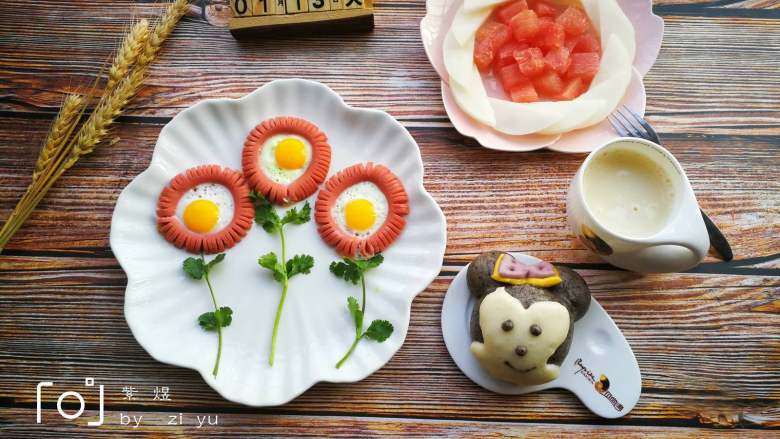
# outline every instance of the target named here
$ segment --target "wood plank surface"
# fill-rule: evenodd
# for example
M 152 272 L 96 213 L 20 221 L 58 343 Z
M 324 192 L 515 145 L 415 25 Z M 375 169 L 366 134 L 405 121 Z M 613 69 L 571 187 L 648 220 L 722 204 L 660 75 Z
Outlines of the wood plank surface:
M 4 431 L 15 438 L 38 438 L 45 433 L 56 434 L 58 438 L 82 438 L 105 437 L 110 434 L 121 435 L 143 435 L 151 438 L 166 437 L 195 437 L 242 438 L 261 435 L 276 437 L 309 437 L 313 435 L 332 438 L 365 437 L 399 437 L 422 438 L 436 437 L 471 438 L 522 438 L 529 439 L 554 437 L 562 439 L 581 439 L 604 438 L 604 427 L 571 423 L 563 428 L 551 424 L 454 421 L 446 420 L 424 420 L 405 418 L 374 418 L 335 416 L 303 416 L 238 414 L 218 415 L 207 412 L 182 412 L 167 413 L 138 411 L 108 411 L 104 414 L 105 424 L 99 429 L 77 429 L 72 426 L 46 427 L 31 425 L 13 425 L 19 418 L 35 418 L 35 409 L 0 409 L 0 433 Z M 611 429 L 613 435 L 622 439 L 652 439 L 673 437 L 678 439 L 731 438 L 747 439 L 777 437 L 767 432 L 745 429 L 704 431 L 700 429 L 676 427 L 636 426 L 618 426 Z M 137 429 L 120 425 L 122 415 L 142 419 Z M 43 409 L 42 418 L 58 416 L 55 409 Z M 87 410 L 82 416 L 91 419 L 97 419 L 97 411 Z M 208 425 L 208 415 L 217 425 Z M 181 418 L 181 425 L 167 425 L 173 421 L 178 423 Z M 132 419 L 125 418 L 125 422 L 135 423 Z
M 486 150 L 455 132 L 442 109 L 438 79 L 422 51 L 418 27 L 426 8 L 422 0 L 379 1 L 376 5 L 376 31 L 364 34 L 283 38 L 260 42 L 234 40 L 225 28 L 228 11 L 225 1 L 195 1 L 152 68 L 148 81 L 114 131 L 122 140 L 83 159 L 61 179 L 0 258 L 0 437 L 89 437 L 109 434 L 198 437 L 296 436 L 531 437 L 780 437 L 780 178 L 780 56 L 780 2 L 773 0 L 655 0 L 655 11 L 666 19 L 666 35 L 659 59 L 646 80 L 649 119 L 687 171 L 702 206 L 730 239 L 737 259 L 727 264 L 711 257 L 689 273 L 643 276 L 614 269 L 587 252 L 566 230 L 564 198 L 568 182 L 585 156 L 547 152 L 508 154 Z M 401 121 L 419 143 L 426 168 L 425 184 L 447 216 L 449 241 L 441 275 L 414 302 L 407 342 L 384 368 L 358 384 L 319 384 L 289 404 L 277 408 L 253 409 L 224 401 L 192 371 L 156 363 L 133 339 L 122 316 L 126 277 L 108 249 L 110 218 L 118 192 L 148 165 L 159 129 L 181 110 L 206 97 L 239 97 L 272 80 L 290 76 L 314 79 L 333 87 L 350 105 L 383 109 Z M 580 269 L 597 298 L 624 332 L 643 371 L 643 395 L 633 412 L 619 420 L 606 422 L 593 416 L 570 394 L 559 390 L 514 397 L 494 395 L 474 385 L 454 366 L 443 343 L 439 323 L 442 298 L 454 275 L 479 252 L 496 248 L 526 252 Z M 38 147 L 64 94 L 90 85 L 133 19 L 155 16 L 163 1 L 9 0 L 0 5 L 0 222 L 5 218 L 27 186 Z M 84 421 L 35 424 L 35 383 L 47 378 L 75 388 L 86 375 L 106 385 L 106 425 L 98 429 L 79 428 Z M 150 423 L 136 430 L 119 425 L 119 413 L 143 415 Z M 194 415 L 220 415 L 220 426 L 197 430 Z M 44 417 L 56 419 L 56 393 L 44 395 Z M 169 386 L 173 402 L 154 401 L 154 386 Z M 168 415 L 183 413 L 185 426 L 166 426 Z M 126 400 L 121 390 L 132 385 L 142 393 L 134 400 Z M 97 405 L 89 401 L 87 413 L 93 415 Z

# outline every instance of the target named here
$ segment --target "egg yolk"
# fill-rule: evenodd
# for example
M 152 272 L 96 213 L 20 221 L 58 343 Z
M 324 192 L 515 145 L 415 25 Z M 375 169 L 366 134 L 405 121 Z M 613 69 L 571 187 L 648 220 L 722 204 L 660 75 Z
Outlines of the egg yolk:
M 374 207 L 370 201 L 363 199 L 355 199 L 348 202 L 345 207 L 345 213 L 344 211 L 346 225 L 351 229 L 357 231 L 364 231 L 370 229 L 374 224 L 376 219 L 376 215 Z
M 185 209 L 183 215 L 183 223 L 192 231 L 198 233 L 206 233 L 212 230 L 217 223 L 219 218 L 219 208 L 215 203 L 209 200 L 199 199 L 189 203 Z
M 278 143 L 275 150 L 275 156 L 277 164 L 281 169 L 292 170 L 301 169 L 305 165 L 306 159 L 306 150 L 303 142 L 295 138 L 285 138 Z

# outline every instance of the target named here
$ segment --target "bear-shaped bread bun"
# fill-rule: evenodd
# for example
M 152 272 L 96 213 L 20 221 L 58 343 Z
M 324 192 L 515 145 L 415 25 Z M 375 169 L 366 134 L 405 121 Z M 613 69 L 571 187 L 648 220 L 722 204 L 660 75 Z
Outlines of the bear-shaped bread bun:
M 470 265 L 467 272 L 467 281 L 471 293 L 477 299 L 471 319 L 472 352 L 485 370 L 494 377 L 517 385 L 535 385 L 551 381 L 558 377 L 561 365 L 570 347 L 574 322 L 586 313 L 592 296 L 585 282 L 574 270 L 544 262 L 530 266 L 521 263 L 508 254 L 500 252 L 488 252 L 480 255 Z

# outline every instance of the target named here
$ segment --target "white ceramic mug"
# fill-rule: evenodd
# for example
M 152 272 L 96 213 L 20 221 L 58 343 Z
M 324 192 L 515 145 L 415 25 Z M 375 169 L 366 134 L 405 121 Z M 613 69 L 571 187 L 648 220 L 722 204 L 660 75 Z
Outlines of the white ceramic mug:
M 708 234 L 693 190 L 681 166 L 671 153 L 661 146 L 645 140 L 633 138 L 620 138 L 599 147 L 588 156 L 572 180 L 567 197 L 567 212 L 569 225 L 574 233 L 586 247 L 611 264 L 626 269 L 639 272 L 672 272 L 683 271 L 695 266 L 705 257 L 710 245 Z M 628 234 L 623 230 L 618 231 L 614 225 L 607 227 L 603 215 L 600 221 L 594 213 L 595 202 L 588 204 L 586 190 L 585 177 L 592 168 L 595 160 L 600 160 L 608 156 L 601 154 L 622 150 L 640 154 L 659 166 L 666 178 L 664 182 L 672 195 L 669 202 L 664 204 L 665 219 L 649 234 L 636 233 Z M 591 182 L 595 177 L 588 176 Z

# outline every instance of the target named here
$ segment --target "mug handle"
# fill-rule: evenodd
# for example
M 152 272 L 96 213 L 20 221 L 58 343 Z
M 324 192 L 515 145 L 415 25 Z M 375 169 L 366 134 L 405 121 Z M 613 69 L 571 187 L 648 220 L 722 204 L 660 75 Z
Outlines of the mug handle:
M 679 246 L 689 249 L 696 259 L 696 265 L 704 259 L 708 252 L 710 247 L 710 241 L 706 226 L 701 216 L 697 207 L 695 215 L 681 215 L 675 223 L 675 230 L 671 235 L 659 240 L 650 242 L 652 246 L 667 245 Z

